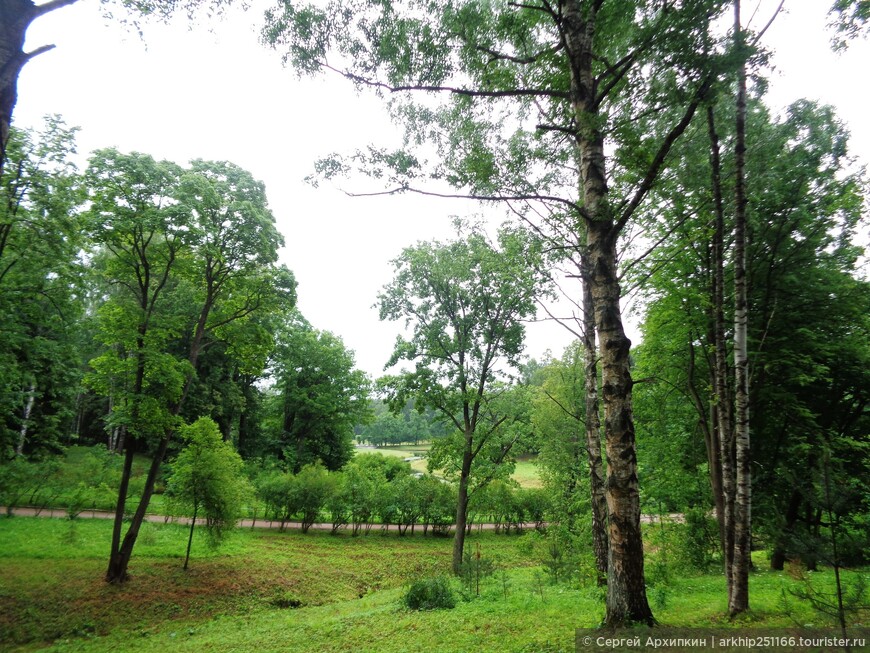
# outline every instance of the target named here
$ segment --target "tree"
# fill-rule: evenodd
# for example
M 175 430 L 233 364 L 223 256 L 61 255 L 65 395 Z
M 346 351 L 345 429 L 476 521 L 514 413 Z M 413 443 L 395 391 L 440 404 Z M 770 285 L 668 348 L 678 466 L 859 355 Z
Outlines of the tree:
M 223 441 L 220 431 L 215 422 L 207 418 L 202 418 L 180 430 L 183 448 L 172 464 L 172 471 L 167 481 L 167 492 L 174 502 L 190 510 L 191 516 L 189 535 L 183 568 L 187 570 L 197 517 L 204 516 L 210 544 L 216 547 L 235 526 L 240 515 L 246 486 L 242 460 L 229 443 Z
M 576 537 L 587 521 L 588 511 L 592 512 L 592 544 L 599 584 L 605 585 L 607 573 L 607 507 L 605 493 L 605 473 L 599 431 L 596 427 L 597 401 L 591 411 L 588 403 L 590 398 L 590 380 L 597 385 L 594 359 L 591 370 L 587 357 L 589 350 L 585 343 L 578 341 L 567 347 L 561 359 L 550 360 L 542 369 L 542 382 L 533 399 L 532 421 L 540 448 L 539 461 L 545 483 L 552 495 L 559 526 L 572 537 Z M 584 466 L 588 474 L 588 485 L 583 478 Z
M 288 2 L 268 15 L 264 36 L 303 74 L 332 69 L 362 87 L 393 94 L 392 113 L 406 129 L 406 148 L 397 153 L 375 148 L 354 155 L 350 162 L 336 156 L 318 164 L 327 178 L 347 171 L 355 163 L 386 183 L 385 192 L 418 192 L 504 202 L 539 231 L 565 235 L 561 247 L 585 241 L 601 365 L 605 444 L 610 466 L 606 490 L 610 510 L 607 625 L 654 621 L 645 593 L 631 393 L 630 346 L 621 318 L 617 248 L 620 235 L 647 199 L 673 148 L 708 93 L 716 69 L 732 64 L 717 55 L 711 25 L 726 4 L 718 0 L 696 0 L 675 4 L 645 1 L 565 0 L 556 3 L 464 2 L 441 1 L 390 3 L 338 0 L 323 5 Z M 424 145 L 437 153 L 436 163 L 427 165 Z M 430 101 L 436 93 L 447 100 Z
M 336 492 L 336 481 L 321 464 L 310 464 L 305 466 L 295 475 L 291 488 L 290 507 L 289 514 L 296 514 L 300 516 L 302 533 L 307 533 L 311 525 L 315 523 L 332 495 Z
M 497 246 L 490 243 L 480 229 L 458 226 L 457 240 L 445 243 L 433 241 L 406 248 L 394 262 L 395 276 L 378 297 L 381 320 L 405 320 L 410 330 L 410 338 L 399 337 L 388 367 L 404 360 L 414 362 L 415 369 L 381 379 L 381 387 L 387 391 L 393 406 L 400 409 L 412 396 L 417 406 L 432 406 L 456 427 L 453 455 L 446 457 L 454 463 L 459 488 L 452 569 L 458 574 L 462 561 L 473 463 L 487 446 L 499 441 L 492 463 L 502 462 L 509 453 L 513 440 L 499 438 L 510 426 L 511 415 L 498 402 L 498 395 L 506 389 L 497 382 L 518 365 L 523 346 L 523 319 L 535 314 L 535 298 L 542 288 L 541 258 L 536 244 L 520 232 L 501 229 Z
M 0 178 L 0 313 L 3 317 L 0 333 L 0 413 L 5 417 L 0 424 L 0 460 L 11 454 L 26 455 L 49 451 L 58 452 L 61 441 L 72 429 L 77 387 L 82 365 L 82 320 L 84 312 L 84 267 L 79 259 L 79 251 L 86 246 L 77 212 L 82 196 L 81 178 L 70 158 L 75 151 L 75 129 L 69 129 L 59 117 L 47 117 L 41 130 L 13 131 L 6 150 L 10 164 Z
M 231 352 L 242 352 L 253 367 L 259 351 L 260 365 L 264 364 L 266 348 L 258 335 L 253 344 L 246 326 L 258 313 L 282 312 L 295 302 L 295 281 L 288 269 L 275 265 L 281 240 L 266 202 L 265 188 L 247 172 L 230 163 L 193 161 L 189 170 L 139 154 L 124 155 L 112 149 L 95 154 L 88 171 L 91 205 L 88 215 L 94 241 L 104 249 L 104 281 L 111 290 L 100 310 L 100 327 L 107 350 L 93 362 L 92 387 L 105 396 L 123 389 L 123 402 L 116 401 L 115 419 L 123 422 L 126 429 L 124 470 L 116 509 L 112 548 L 107 580 L 122 583 L 163 460 L 176 429 L 203 350 L 216 342 L 225 342 Z M 121 536 L 134 451 L 147 445 L 153 453 L 141 498 L 122 543 Z
M 795 102 L 781 120 L 773 120 L 757 98 L 748 98 L 746 138 L 755 145 L 747 161 L 747 279 L 749 315 L 747 341 L 752 383 L 750 426 L 756 435 L 751 468 L 756 480 L 751 508 L 756 528 L 773 546 L 772 562 L 780 566 L 786 553 L 798 553 L 794 543 L 820 526 L 816 509 L 818 492 L 808 471 L 825 451 L 825 438 L 834 438 L 858 478 L 867 458 L 854 447 L 866 400 L 861 388 L 866 350 L 866 283 L 857 278 L 855 230 L 864 210 L 864 176 L 849 171 L 847 135 L 830 109 L 804 101 Z M 658 410 L 667 404 L 666 393 L 676 391 L 684 395 L 662 418 L 660 431 L 670 443 L 681 442 L 679 454 L 686 470 L 703 463 L 687 434 L 701 432 L 705 441 L 713 501 L 722 522 L 723 557 L 729 566 L 727 551 L 732 548 L 726 523 L 725 470 L 735 459 L 733 448 L 723 444 L 731 429 L 734 386 L 720 380 L 730 373 L 720 333 L 735 311 L 720 300 L 734 271 L 717 250 L 731 225 L 724 220 L 734 207 L 733 181 L 724 179 L 699 189 L 698 180 L 715 178 L 717 148 L 708 135 L 720 131 L 726 143 L 734 138 L 731 116 L 736 109 L 723 99 L 712 109 L 728 118 L 712 129 L 695 129 L 684 142 L 680 165 L 673 170 L 672 183 L 660 188 L 661 205 L 669 207 L 649 228 L 652 236 L 669 240 L 643 268 L 650 281 L 643 351 L 638 358 L 639 374 L 652 380 L 637 391 L 651 396 L 641 402 Z M 850 510 L 861 513 L 861 501 L 853 501 Z
M 365 373 L 355 368 L 354 353 L 346 348 L 340 338 L 329 332 L 316 331 L 298 312 L 291 315 L 279 333 L 275 361 L 276 386 L 278 393 L 274 406 L 279 412 L 281 421 L 280 433 L 273 435 L 273 450 L 296 473 L 306 465 L 319 461 L 329 470 L 338 470 L 350 460 L 353 454 L 353 430 L 355 425 L 367 421 L 369 415 L 368 396 L 370 383 Z

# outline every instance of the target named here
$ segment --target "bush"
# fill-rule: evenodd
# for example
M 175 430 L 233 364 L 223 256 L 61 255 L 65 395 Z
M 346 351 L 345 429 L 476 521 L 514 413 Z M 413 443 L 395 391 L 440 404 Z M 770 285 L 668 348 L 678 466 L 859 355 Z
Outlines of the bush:
M 417 580 L 412 584 L 403 598 L 403 603 L 408 609 L 417 610 L 450 609 L 454 608 L 456 604 L 456 599 L 448 579 L 444 577 Z

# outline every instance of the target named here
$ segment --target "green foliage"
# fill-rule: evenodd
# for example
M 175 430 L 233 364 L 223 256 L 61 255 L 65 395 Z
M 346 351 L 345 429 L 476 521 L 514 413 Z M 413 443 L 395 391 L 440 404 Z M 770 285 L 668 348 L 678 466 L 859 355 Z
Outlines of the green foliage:
M 172 464 L 172 471 L 167 482 L 167 494 L 173 502 L 186 508 L 193 519 L 204 515 L 206 531 L 211 545 L 216 547 L 236 525 L 247 489 L 242 460 L 229 444 L 223 441 L 217 425 L 209 418 L 201 418 L 192 424 L 181 429 L 184 447 Z
M 850 480 L 867 475 L 868 457 L 860 434 L 867 432 L 866 402 L 870 287 L 858 269 L 857 226 L 866 210 L 866 177 L 849 166 L 848 136 L 831 109 L 805 100 L 795 102 L 781 119 L 773 119 L 757 99 L 751 100 L 747 127 L 754 154 L 747 161 L 750 242 L 748 256 L 750 298 L 749 344 L 752 384 L 753 523 L 758 541 L 767 541 L 780 564 L 785 553 L 807 555 L 819 526 L 813 506 L 820 505 L 821 475 L 817 464 L 825 441 L 835 442 L 832 456 L 837 466 L 837 495 L 844 497 L 841 515 L 851 521 L 866 513 L 866 503 Z M 723 400 L 712 391 L 711 224 L 708 159 L 710 146 L 706 128 L 691 129 L 681 146 L 681 157 L 670 173 L 671 183 L 658 189 L 661 205 L 674 207 L 650 217 L 649 228 L 662 242 L 655 260 L 633 266 L 630 275 L 643 275 L 648 303 L 643 327 L 644 339 L 635 356 L 636 376 L 646 382 L 634 385 L 639 475 L 646 512 L 697 509 L 706 513 L 711 506 L 708 457 L 703 443 L 712 436 L 711 406 Z M 731 106 L 716 105 L 717 129 L 726 137 L 731 125 Z M 726 323 L 732 319 L 730 306 L 726 306 Z M 725 270 L 727 288 L 733 271 Z
M 121 461 L 104 447 L 98 446 L 87 448 L 78 448 L 73 452 L 68 451 L 67 458 L 57 481 L 62 494 L 60 499 L 65 505 L 68 517 L 72 519 L 76 517 L 85 509 L 95 509 L 110 510 L 115 507 L 116 489 L 121 473 L 120 465 Z
M 272 410 L 281 417 L 279 433 L 273 433 L 267 450 L 280 456 L 296 472 L 306 465 L 320 461 L 329 470 L 339 470 L 353 455 L 353 427 L 369 418 L 368 396 L 370 383 L 365 373 L 355 368 L 354 355 L 336 335 L 314 330 L 300 314 L 294 313 L 285 323 L 279 332 L 275 360 L 277 393 L 271 401 Z
M 457 239 L 449 243 L 429 242 L 408 248 L 394 261 L 395 279 L 380 293 L 378 303 L 381 320 L 405 320 L 412 329 L 411 339 L 399 338 L 388 366 L 404 360 L 414 362 L 416 370 L 382 380 L 381 387 L 387 391 L 392 406 L 399 410 L 412 397 L 418 408 L 430 406 L 442 412 L 447 419 L 456 419 L 463 404 L 482 400 L 473 393 L 483 380 L 485 386 L 504 374 L 500 365 L 517 366 L 522 349 L 524 330 L 522 319 L 535 312 L 534 298 L 541 289 L 541 276 L 536 265 L 540 259 L 540 246 L 521 233 L 504 229 L 500 232 L 498 246 L 491 244 L 479 229 L 458 223 Z
M 321 515 L 330 498 L 336 491 L 337 480 L 322 466 L 315 464 L 303 467 L 298 474 L 294 476 L 291 488 L 289 502 L 290 506 L 288 513 L 300 515 L 303 533 L 307 532 L 311 525 L 317 521 Z
M 29 461 L 23 457 L 19 456 L 0 465 L 0 504 L 6 506 L 7 515 L 11 515 L 12 508 L 23 506 L 29 506 L 39 508 L 45 508 L 56 499 L 58 494 L 56 479 L 61 467 L 60 461 L 58 457 L 45 458 L 39 461 Z
M 400 413 L 396 414 L 391 411 L 384 401 L 372 402 L 374 417 L 370 423 L 358 425 L 355 430 L 359 441 L 368 442 L 376 446 L 392 445 L 411 443 L 416 445 L 421 441 L 431 440 L 444 435 L 444 426 L 435 412 L 431 409 L 416 410 L 412 401 L 407 402 Z
M 870 21 L 870 0 L 834 0 L 829 13 L 831 17 L 831 26 L 835 28 L 838 34 L 833 41 L 835 49 L 845 49 L 850 41 L 861 36 L 866 36 L 867 26 Z
M 403 597 L 403 603 L 409 610 L 422 610 L 451 609 L 455 607 L 456 601 L 449 579 L 443 575 L 438 577 L 418 580 L 412 583 Z
M 42 129 L 27 131 L 12 130 L 4 152 L 7 158 L 0 181 L 0 315 L 4 316 L 0 336 L 0 454 L 2 460 L 16 453 L 36 456 L 60 452 L 62 444 L 67 442 L 76 411 L 76 391 L 80 377 L 84 339 L 83 266 L 78 254 L 87 244 L 76 209 L 82 200 L 81 176 L 73 162 L 76 129 L 69 128 L 59 116 L 47 117 Z

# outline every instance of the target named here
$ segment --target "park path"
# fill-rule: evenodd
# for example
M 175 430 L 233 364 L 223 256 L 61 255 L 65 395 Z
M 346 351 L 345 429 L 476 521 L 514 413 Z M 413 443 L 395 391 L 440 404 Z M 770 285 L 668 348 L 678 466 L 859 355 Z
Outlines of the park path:
M 282 522 L 274 520 L 256 519 L 242 519 L 237 524 L 239 528 L 288 529 L 296 529 L 301 530 L 301 523 L 297 521 Z M 12 509 L 12 515 L 23 516 L 35 516 L 51 518 L 68 518 L 66 509 L 46 508 L 40 509 L 28 507 L 17 507 Z M 187 517 L 147 514 L 144 520 L 155 523 L 169 523 L 185 525 L 189 525 L 191 520 Z M 83 510 L 77 518 L 114 519 L 114 512 L 102 510 Z M 472 530 L 496 530 L 496 523 L 484 523 L 482 524 L 472 524 Z M 682 523 L 685 519 L 682 514 L 675 513 L 663 516 L 666 521 Z M 309 528 L 313 530 L 332 531 L 332 523 L 315 523 Z M 644 523 L 655 523 L 663 518 L 656 515 L 642 515 L 640 520 Z M 532 522 L 525 522 L 520 525 L 523 530 L 536 528 L 536 524 Z M 399 525 L 391 524 L 386 527 L 387 531 L 399 532 Z M 384 529 L 383 525 L 377 523 L 371 527 L 371 531 Z M 423 533 L 423 527 L 418 523 L 414 533 Z M 0 514 L 7 514 L 6 506 L 0 506 Z M 197 524 L 205 524 L 205 519 L 198 519 Z M 350 525 L 346 525 L 341 529 L 348 529 Z M 451 524 L 449 531 L 452 532 L 453 528 Z
M 68 518 L 66 509 L 48 508 L 17 507 L 12 509 L 12 515 L 17 516 L 43 517 L 50 518 Z M 260 528 L 281 530 L 282 522 L 276 520 L 253 519 L 243 519 L 238 522 L 237 526 L 241 528 Z M 190 525 L 190 517 L 147 514 L 144 520 L 154 523 L 169 523 L 185 525 Z M 76 518 L 114 519 L 114 512 L 110 511 L 89 509 L 81 512 Z M 309 529 L 313 530 L 332 531 L 332 523 L 313 523 Z M 497 524 L 489 523 L 471 525 L 473 530 L 495 530 Z M 288 521 L 283 523 L 283 529 L 301 529 L 301 523 L 297 521 Z M 521 524 L 522 529 L 534 529 L 536 525 L 533 521 Z M 391 524 L 386 527 L 388 531 L 399 531 L 399 525 Z M 375 531 L 383 530 L 383 524 L 374 524 L 370 530 Z M 417 524 L 414 533 L 422 533 L 424 528 L 421 524 Z M 6 506 L 0 506 L 0 514 L 7 514 Z M 197 519 L 197 524 L 205 524 L 205 519 Z M 348 523 L 342 530 L 351 528 Z M 452 524 L 449 531 L 453 530 Z M 412 533 L 409 528 L 408 534 Z

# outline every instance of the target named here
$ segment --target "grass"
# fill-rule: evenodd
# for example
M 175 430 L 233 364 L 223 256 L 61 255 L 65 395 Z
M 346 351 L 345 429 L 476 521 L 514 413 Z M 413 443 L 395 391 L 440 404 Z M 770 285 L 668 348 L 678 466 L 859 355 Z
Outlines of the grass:
M 603 617 L 602 595 L 598 587 L 569 587 L 548 584 L 535 553 L 542 544 L 538 536 L 473 535 L 469 542 L 497 561 L 501 571 L 484 582 L 481 597 L 448 611 L 412 612 L 399 606 L 403 586 L 413 579 L 443 574 L 449 570 L 451 539 L 374 534 L 366 537 L 257 530 L 238 530 L 220 550 L 209 550 L 203 537 L 195 540 L 191 570 L 181 571 L 186 529 L 172 525 L 145 524 L 132 564 L 130 583 L 120 588 L 102 582 L 110 523 L 99 520 L 67 520 L 18 517 L 0 520 L 0 646 L 22 651 L 256 651 L 260 653 L 306 651 L 573 651 L 573 629 L 594 627 Z M 664 625 L 727 628 L 736 626 L 783 627 L 794 624 L 783 612 L 782 593 L 800 583 L 790 573 L 758 572 L 751 576 L 752 613 L 734 625 L 725 619 L 725 582 L 720 574 L 675 574 L 649 590 L 657 619 Z M 807 605 L 795 604 L 793 617 L 800 623 L 826 624 Z M 814 575 L 814 584 L 830 590 L 834 574 L 823 572 Z M 847 573 L 847 583 L 853 583 L 857 574 L 866 572 Z
M 195 537 L 190 572 L 181 570 L 187 528 L 170 524 L 144 524 L 130 570 L 132 581 L 121 589 L 102 582 L 112 524 L 102 520 L 69 520 L 17 517 L 0 520 L 0 565 L 4 571 L 0 587 L 0 644 L 41 642 L 69 636 L 108 633 L 119 623 L 127 630 L 154 627 L 180 619 L 202 620 L 224 613 L 244 615 L 283 605 L 314 606 L 360 598 L 370 593 L 399 587 L 412 578 L 448 572 L 450 562 L 451 539 L 374 534 L 363 537 L 312 532 L 308 534 L 239 529 L 217 552 L 209 549 L 203 536 Z M 486 534 L 474 537 L 488 552 L 510 566 L 528 563 L 517 550 L 517 539 Z
M 511 477 L 523 488 L 539 488 L 543 486 L 540 476 L 538 465 L 534 456 L 524 456 L 517 460 L 515 470 Z
M 430 447 L 429 443 L 417 445 L 407 445 L 387 446 L 368 449 L 357 449 L 357 451 L 362 453 L 369 452 L 379 453 L 383 455 L 403 459 L 411 457 L 422 457 L 422 459 L 409 462 L 413 471 L 423 473 L 427 473 L 428 470 L 426 457 Z
M 358 451 L 366 452 L 367 451 L 380 453 L 384 455 L 403 458 L 423 456 L 423 460 L 417 460 L 410 463 L 413 470 L 423 473 L 427 472 L 427 462 L 425 458 L 431 445 L 427 444 L 415 445 L 403 445 L 379 447 L 372 449 L 359 449 Z M 542 488 L 542 483 L 535 456 L 522 456 L 516 462 L 516 467 L 514 472 L 511 476 L 522 488 Z

